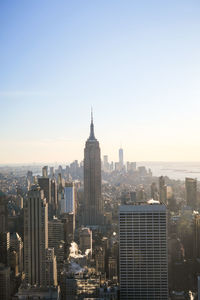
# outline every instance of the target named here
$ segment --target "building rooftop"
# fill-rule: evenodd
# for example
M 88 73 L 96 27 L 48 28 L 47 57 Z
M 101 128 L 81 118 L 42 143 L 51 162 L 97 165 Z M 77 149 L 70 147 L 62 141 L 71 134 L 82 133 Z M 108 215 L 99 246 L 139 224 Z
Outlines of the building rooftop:
M 158 201 L 152 199 L 146 202 L 137 202 L 133 204 L 129 205 L 123 205 L 119 206 L 119 212 L 126 212 L 130 211 L 130 212 L 151 211 L 156 211 L 154 210 L 160 211 L 164 211 L 166 210 L 166 206 Z

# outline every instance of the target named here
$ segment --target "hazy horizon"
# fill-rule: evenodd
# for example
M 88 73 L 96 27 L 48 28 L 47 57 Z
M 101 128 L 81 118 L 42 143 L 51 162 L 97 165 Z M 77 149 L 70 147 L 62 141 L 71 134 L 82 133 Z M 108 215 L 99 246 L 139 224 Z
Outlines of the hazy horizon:
M 200 182 L 200 162 L 160 162 L 138 161 L 136 163 L 138 168 L 140 166 L 145 166 L 147 170 L 151 169 L 153 176 L 157 177 L 162 176 L 166 176 L 172 179 L 185 181 L 185 177 L 196 178 Z M 23 171 L 25 175 L 28 170 L 32 170 L 36 176 L 42 174 L 42 167 L 47 164 L 50 168 L 52 166 L 58 168 L 60 164 L 64 170 L 66 165 L 68 165 L 72 162 L 42 162 L 40 163 L 15 164 L 3 164 L 5 165 L 0 164 L 0 169 L 1 167 L 2 172 L 5 172 L 7 168 L 13 171 Z
M 27 166 L 31 165 L 36 166 L 46 166 L 44 165 L 53 166 L 58 166 L 60 165 L 65 166 L 70 164 L 75 161 L 74 160 L 72 161 L 50 161 L 32 162 L 26 162 L 4 163 L 0 163 L 0 167 L 5 166 Z M 126 164 L 128 162 L 135 162 L 140 165 L 143 164 L 153 163 L 154 164 L 162 164 L 160 163 L 167 164 L 189 164 L 200 164 L 200 161 L 127 161 L 125 160 L 124 164 Z M 109 163 L 113 162 L 114 163 L 119 161 L 117 160 L 109 160 Z M 77 161 L 80 163 L 83 162 L 83 159 Z M 103 163 L 103 157 L 101 157 L 102 161 Z

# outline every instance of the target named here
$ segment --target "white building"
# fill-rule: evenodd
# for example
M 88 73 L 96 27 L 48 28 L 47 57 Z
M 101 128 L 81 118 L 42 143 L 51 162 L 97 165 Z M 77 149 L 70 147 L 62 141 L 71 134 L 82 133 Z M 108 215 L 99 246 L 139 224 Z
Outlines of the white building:
M 119 212 L 120 255 L 120 299 L 123 300 L 133 299 L 142 300 L 161 299 L 163 300 L 168 299 L 168 268 L 167 245 L 167 213 L 165 205 L 159 203 L 158 201 L 151 200 L 147 203 L 143 203 L 132 205 L 125 205 L 120 207 Z

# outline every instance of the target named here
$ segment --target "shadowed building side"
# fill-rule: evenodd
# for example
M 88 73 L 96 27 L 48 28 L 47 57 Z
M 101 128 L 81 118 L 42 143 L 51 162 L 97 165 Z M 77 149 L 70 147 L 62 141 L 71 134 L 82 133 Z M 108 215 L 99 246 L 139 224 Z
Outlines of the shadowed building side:
M 186 196 L 186 201 L 187 205 L 191 207 L 192 209 L 196 209 L 197 207 L 197 179 L 191 178 L 185 178 L 185 182 Z
M 34 185 L 28 193 L 28 197 L 24 211 L 24 266 L 25 270 L 26 282 L 32 285 L 46 286 L 46 250 L 48 247 L 48 205 L 44 197 L 44 193 L 38 185 Z

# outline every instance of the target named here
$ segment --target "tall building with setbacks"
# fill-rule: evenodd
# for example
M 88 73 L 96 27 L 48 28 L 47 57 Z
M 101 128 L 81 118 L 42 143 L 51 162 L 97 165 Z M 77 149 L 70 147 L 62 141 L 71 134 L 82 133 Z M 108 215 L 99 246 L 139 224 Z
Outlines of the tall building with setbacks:
M 94 132 L 93 116 L 91 116 L 90 135 L 86 143 L 84 151 L 84 226 L 97 226 L 103 224 L 103 206 L 101 192 L 101 163 L 100 150 L 99 143 L 95 137 Z
M 44 196 L 44 192 L 40 189 L 39 185 L 34 185 L 28 193 L 28 197 L 24 211 L 24 263 L 26 282 L 31 285 L 46 286 L 46 250 L 48 247 L 48 205 Z

